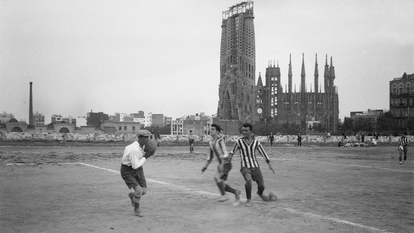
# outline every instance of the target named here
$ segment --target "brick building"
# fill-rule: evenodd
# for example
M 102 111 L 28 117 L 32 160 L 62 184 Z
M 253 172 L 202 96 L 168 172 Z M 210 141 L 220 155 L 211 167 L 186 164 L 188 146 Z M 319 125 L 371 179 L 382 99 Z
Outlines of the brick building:
M 410 118 L 414 120 L 414 73 L 410 75 L 404 73 L 401 77 L 397 77 L 390 81 L 390 91 L 389 89 L 390 97 L 390 111 L 392 115 L 393 115 L 397 122 L 398 126 L 403 127 L 407 127 L 407 124 Z

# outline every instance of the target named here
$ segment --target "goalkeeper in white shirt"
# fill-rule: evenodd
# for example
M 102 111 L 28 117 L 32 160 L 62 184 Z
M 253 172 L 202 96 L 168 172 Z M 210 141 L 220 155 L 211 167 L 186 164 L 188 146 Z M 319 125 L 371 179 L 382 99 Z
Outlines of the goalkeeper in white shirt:
M 134 208 L 135 216 L 143 217 L 142 213 L 140 209 L 140 201 L 142 196 L 146 194 L 147 188 L 146 180 L 144 175 L 144 171 L 142 166 L 148 158 L 154 154 L 157 147 L 156 141 L 149 140 L 150 132 L 146 130 L 139 130 L 137 134 L 138 139 L 131 144 L 125 147 L 121 163 L 121 167 L 120 172 L 122 177 L 129 189 L 134 189 L 134 192 L 130 192 L 128 195 L 131 200 L 131 203 Z

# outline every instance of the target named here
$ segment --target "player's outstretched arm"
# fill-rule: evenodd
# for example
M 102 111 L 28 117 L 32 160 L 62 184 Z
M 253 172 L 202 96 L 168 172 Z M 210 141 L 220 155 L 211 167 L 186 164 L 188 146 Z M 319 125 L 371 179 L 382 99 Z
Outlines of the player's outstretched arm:
M 201 170 L 203 172 L 207 169 L 211 161 L 212 160 L 208 160 L 206 164 L 205 165 Z
M 225 161 L 230 162 L 231 162 L 233 155 L 234 155 L 233 152 L 230 152 L 227 157 L 224 158 Z
M 210 154 L 205 165 L 201 170 L 203 173 L 205 171 L 211 162 L 213 158 L 213 154 L 212 150 L 210 150 Z
M 273 173 L 274 175 L 275 173 L 275 172 L 270 162 L 270 161 L 269 159 L 268 164 L 269 168 Z
M 225 159 L 225 160 L 229 162 L 231 161 L 234 154 L 239 148 L 237 141 L 234 146 L 233 147 L 233 148 Z

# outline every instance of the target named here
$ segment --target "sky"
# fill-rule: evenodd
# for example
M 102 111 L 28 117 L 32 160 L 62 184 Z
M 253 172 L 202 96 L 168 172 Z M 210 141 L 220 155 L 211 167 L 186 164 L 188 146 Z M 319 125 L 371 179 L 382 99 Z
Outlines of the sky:
M 154 0 L 150 1 L 134 0 L 117 1 L 113 0 L 57 0 L 2 0 L 0 6 L 0 111 L 14 114 L 16 119 L 29 121 L 29 82 L 33 82 L 33 110 L 45 115 L 47 124 L 53 114 L 60 114 L 64 117 L 86 116 L 87 112 L 102 112 L 112 115 L 117 112 L 130 114 L 140 111 L 158 113 L 174 118 L 203 112 L 208 115 L 216 114 L 218 104 L 219 64 L 222 12 L 242 1 L 226 0 Z M 377 0 L 314 0 L 260 0 L 254 2 L 254 19 L 256 50 L 256 82 L 260 72 L 263 78 L 269 61 L 280 64 L 282 88 L 287 84 L 289 55 L 292 56 L 293 83 L 299 92 L 302 58 L 304 53 L 307 88 L 314 84 L 315 55 L 318 55 L 319 83 L 323 85 L 323 74 L 326 56 L 332 57 L 336 75 L 335 84 L 338 88 L 340 118 L 349 117 L 351 111 L 366 111 L 370 109 L 389 109 L 389 80 L 414 73 L 414 20 L 412 16 L 414 0 L 389 1 Z

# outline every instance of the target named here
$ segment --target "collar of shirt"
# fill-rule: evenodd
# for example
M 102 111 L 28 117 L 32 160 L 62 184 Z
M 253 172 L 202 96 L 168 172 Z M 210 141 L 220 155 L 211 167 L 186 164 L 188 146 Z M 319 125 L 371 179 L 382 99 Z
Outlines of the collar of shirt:
M 145 147 L 144 145 L 144 148 L 141 148 L 138 142 L 136 141 L 132 143 L 125 148 L 122 160 L 122 164 L 129 165 L 131 165 L 131 156 L 137 156 L 137 159 L 141 159 L 145 153 L 144 151 Z

